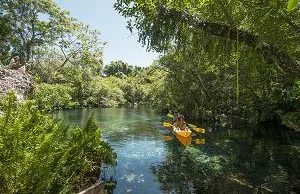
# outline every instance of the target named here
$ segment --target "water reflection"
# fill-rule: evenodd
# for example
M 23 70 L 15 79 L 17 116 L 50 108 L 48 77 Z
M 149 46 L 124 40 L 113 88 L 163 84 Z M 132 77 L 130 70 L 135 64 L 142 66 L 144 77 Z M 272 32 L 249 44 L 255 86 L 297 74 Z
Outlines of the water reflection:
M 299 193 L 300 185 L 300 176 L 299 171 L 300 163 L 299 134 L 288 135 L 289 132 L 278 129 L 269 134 L 270 129 L 255 129 L 251 130 L 245 126 L 245 129 L 221 129 L 215 133 L 206 134 L 205 138 L 200 138 L 193 141 L 195 144 L 183 149 L 178 149 L 175 145 L 169 144 L 168 149 L 173 151 L 168 152 L 167 160 L 163 162 L 161 166 L 152 166 L 151 170 L 157 176 L 164 193 L 264 193 Z M 257 131 L 268 134 L 267 138 L 260 136 L 260 138 L 255 138 Z M 209 142 L 204 145 L 206 138 Z M 203 145 L 201 147 L 197 146 L 198 143 Z M 176 173 L 176 178 L 171 176 Z
M 104 139 L 110 143 L 117 153 L 118 164 L 106 178 L 113 177 L 115 185 L 113 193 L 212 193 L 258 193 L 300 193 L 300 134 L 283 130 L 277 126 L 267 126 L 258 128 L 243 126 L 232 128 L 218 128 L 211 126 L 213 130 L 204 134 L 195 133 L 188 141 L 182 142 L 172 134 L 171 130 L 163 128 L 161 123 L 165 119 L 157 114 L 152 110 L 146 108 L 134 109 L 111 108 L 113 109 L 87 109 L 62 112 L 65 122 L 74 125 L 83 125 L 93 113 L 97 124 L 101 127 Z
M 197 139 L 194 140 L 195 144 L 201 145 L 205 144 L 205 139 L 203 138 L 199 139 L 201 138 Z
M 61 112 L 64 118 L 66 123 L 74 125 L 84 125 L 89 116 L 93 115 L 97 123 L 101 128 L 104 139 L 113 147 L 117 154 L 117 166 L 113 169 L 108 169 L 102 166 L 102 173 L 100 177 L 110 181 L 111 187 L 114 193 L 161 193 L 157 179 L 153 173 L 149 170 L 149 166 L 154 165 L 158 165 L 164 160 L 165 152 L 165 141 L 162 137 L 171 135 L 161 126 L 161 117 L 152 110 L 147 108 L 126 109 L 122 108 L 110 108 L 108 109 L 87 109 Z
M 172 137 L 168 135 L 164 136 L 163 137 L 165 141 L 169 141 L 172 140 Z

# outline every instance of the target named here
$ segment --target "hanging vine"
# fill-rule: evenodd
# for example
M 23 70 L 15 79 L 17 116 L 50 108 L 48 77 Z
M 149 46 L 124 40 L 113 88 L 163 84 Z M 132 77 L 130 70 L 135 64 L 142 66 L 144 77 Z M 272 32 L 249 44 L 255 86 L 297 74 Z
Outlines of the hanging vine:
M 237 54 L 236 59 L 236 102 L 239 103 L 239 46 L 238 48 L 239 41 L 239 37 L 238 35 L 239 33 L 237 28 L 237 37 L 236 50 Z

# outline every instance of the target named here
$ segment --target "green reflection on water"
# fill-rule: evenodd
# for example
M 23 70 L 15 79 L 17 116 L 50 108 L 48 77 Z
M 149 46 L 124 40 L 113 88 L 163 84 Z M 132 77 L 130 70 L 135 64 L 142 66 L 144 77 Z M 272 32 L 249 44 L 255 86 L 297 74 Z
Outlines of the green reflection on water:
M 169 129 L 163 128 L 162 123 L 166 118 L 159 115 L 152 110 L 147 108 L 128 109 L 124 108 L 113 108 L 111 109 L 85 109 L 62 112 L 66 123 L 74 125 L 83 125 L 93 113 L 96 121 L 102 130 L 104 139 L 109 142 L 118 154 L 118 164 L 114 171 L 114 178 L 117 184 L 114 193 L 188 193 L 300 193 L 300 135 L 293 132 L 287 131 L 275 126 L 251 127 L 244 126 L 229 128 L 219 128 L 209 125 L 213 130 L 204 134 L 194 134 L 191 146 L 183 147 Z

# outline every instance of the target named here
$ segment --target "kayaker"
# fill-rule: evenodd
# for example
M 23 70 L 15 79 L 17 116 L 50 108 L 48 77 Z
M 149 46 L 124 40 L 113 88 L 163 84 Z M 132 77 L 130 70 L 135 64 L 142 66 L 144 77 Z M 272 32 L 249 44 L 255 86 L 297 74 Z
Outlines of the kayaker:
M 186 130 L 187 127 L 185 121 L 184 120 L 184 116 L 183 115 L 179 115 L 177 120 L 174 125 L 175 127 L 181 129 L 182 130 Z

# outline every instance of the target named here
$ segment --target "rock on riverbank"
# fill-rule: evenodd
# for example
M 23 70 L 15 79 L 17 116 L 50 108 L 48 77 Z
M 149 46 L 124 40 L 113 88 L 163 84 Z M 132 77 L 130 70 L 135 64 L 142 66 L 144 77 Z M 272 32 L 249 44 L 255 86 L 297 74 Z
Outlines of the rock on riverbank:
M 18 101 L 20 101 L 24 100 L 27 94 L 32 90 L 33 84 L 32 80 L 29 75 L 25 72 L 25 67 L 22 67 L 16 70 L 12 69 L 9 69 L 2 66 L 0 66 L 0 98 L 3 99 L 3 97 L 7 95 L 7 93 L 11 91 L 15 92 L 17 97 Z

